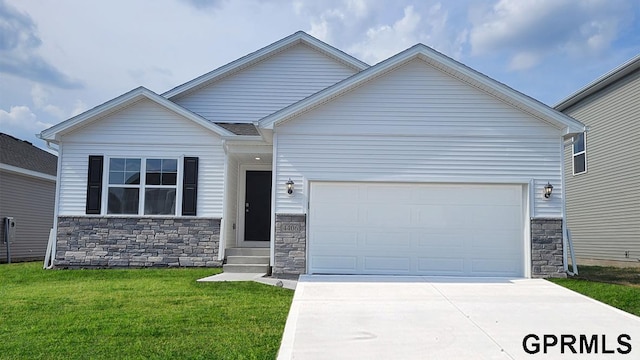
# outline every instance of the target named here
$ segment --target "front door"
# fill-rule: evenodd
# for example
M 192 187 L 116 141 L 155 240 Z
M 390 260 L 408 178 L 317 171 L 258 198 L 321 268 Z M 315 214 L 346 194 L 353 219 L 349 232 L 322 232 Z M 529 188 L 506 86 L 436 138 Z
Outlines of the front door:
M 271 176 L 271 171 L 253 170 L 246 170 L 246 176 L 244 229 L 244 242 L 257 241 L 268 242 L 270 239 L 271 213 L 271 189 L 272 185 Z

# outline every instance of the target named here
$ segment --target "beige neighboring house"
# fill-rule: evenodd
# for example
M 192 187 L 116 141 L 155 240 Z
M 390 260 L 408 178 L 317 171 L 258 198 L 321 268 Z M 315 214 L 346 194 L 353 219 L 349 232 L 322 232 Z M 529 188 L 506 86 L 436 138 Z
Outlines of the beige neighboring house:
M 585 135 L 576 136 L 573 144 L 565 148 L 565 176 L 567 189 L 566 208 L 568 228 L 571 232 L 578 264 L 589 265 L 640 266 L 640 54 L 592 82 L 556 105 L 556 109 L 586 124 L 589 128 Z
M 8 262 L 7 251 L 7 244 L 5 240 L 5 218 L 12 217 L 16 225 L 14 239 L 9 245 L 9 251 L 12 262 L 44 259 L 50 230 L 53 224 L 57 165 L 57 157 L 34 146 L 29 142 L 18 139 L 0 132 L 0 262 L 4 263 Z

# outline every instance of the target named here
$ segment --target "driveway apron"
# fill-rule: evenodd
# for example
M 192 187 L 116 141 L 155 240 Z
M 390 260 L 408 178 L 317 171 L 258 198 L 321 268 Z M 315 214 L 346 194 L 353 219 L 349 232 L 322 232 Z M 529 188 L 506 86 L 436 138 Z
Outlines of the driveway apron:
M 298 283 L 284 332 L 278 359 L 597 359 L 627 359 L 640 358 L 640 318 L 591 299 L 542 279 L 463 278 L 381 276 L 334 276 L 302 275 Z

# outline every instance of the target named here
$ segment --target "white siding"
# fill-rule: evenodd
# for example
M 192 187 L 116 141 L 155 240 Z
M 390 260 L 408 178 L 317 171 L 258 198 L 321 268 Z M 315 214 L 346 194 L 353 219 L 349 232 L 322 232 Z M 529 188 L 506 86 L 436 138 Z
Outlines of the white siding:
M 572 146 L 568 146 L 566 150 L 567 216 L 568 227 L 571 231 L 576 254 L 579 258 L 622 261 L 636 265 L 640 257 L 640 148 L 638 141 L 640 137 L 640 71 L 637 71 L 578 103 L 564 112 L 588 125 L 589 129 L 586 136 L 587 172 L 573 176 L 572 171 Z
M 299 44 L 224 79 L 217 81 L 213 84 L 176 99 L 171 99 L 184 107 L 214 122 L 235 122 L 240 123 L 253 122 L 331 85 L 355 73 L 355 71 L 303 44 Z
M 418 59 L 406 65 L 276 128 L 277 146 L 275 157 L 277 172 L 277 184 L 284 184 L 290 177 L 296 184 L 296 196 L 287 196 L 282 185 L 277 187 L 276 213 L 299 213 L 306 212 L 307 180 L 342 181 L 519 183 L 534 181 L 534 212 L 530 215 L 540 217 L 559 217 L 562 213 L 561 198 L 562 194 L 561 177 L 562 143 L 560 131 L 476 89 L 434 69 Z M 548 200 L 541 198 L 542 188 L 548 181 L 555 186 L 553 196 Z
M 150 101 L 142 101 L 88 125 L 71 134 L 64 136 L 61 148 L 61 169 L 59 215 L 85 215 L 86 187 L 89 155 L 119 156 L 126 157 L 170 157 L 193 156 L 199 157 L 198 207 L 198 216 L 209 217 L 222 217 L 224 155 L 220 139 L 213 133 L 165 109 Z

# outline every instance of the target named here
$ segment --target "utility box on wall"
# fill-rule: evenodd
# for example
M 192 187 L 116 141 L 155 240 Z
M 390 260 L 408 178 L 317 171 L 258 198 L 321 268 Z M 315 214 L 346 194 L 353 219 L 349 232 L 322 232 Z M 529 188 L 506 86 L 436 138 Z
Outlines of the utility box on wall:
M 11 245 L 15 240 L 16 227 L 16 223 L 13 217 L 5 217 L 4 222 L 4 235 L 2 240 L 6 247 L 6 262 L 11 264 Z

